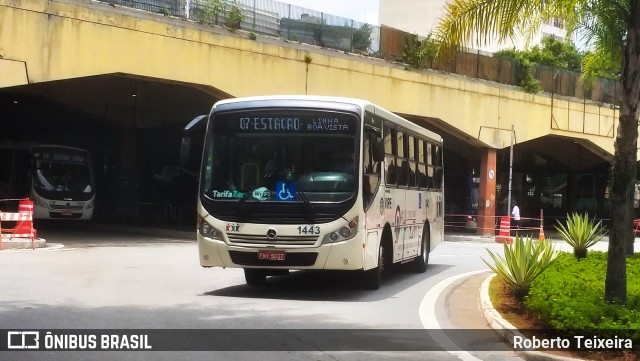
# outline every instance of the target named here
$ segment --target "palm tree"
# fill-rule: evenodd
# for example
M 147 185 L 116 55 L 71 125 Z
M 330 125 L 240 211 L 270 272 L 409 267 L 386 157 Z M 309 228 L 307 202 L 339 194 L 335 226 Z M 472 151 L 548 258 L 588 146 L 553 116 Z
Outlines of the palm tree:
M 520 35 L 531 36 L 545 20 L 552 18 L 565 19 L 569 34 L 576 33 L 582 36 L 595 51 L 582 65 L 586 80 L 593 74 L 593 66 L 599 62 L 621 62 L 622 95 L 618 128 L 615 143 L 615 152 L 611 168 L 611 193 L 612 197 L 611 218 L 612 222 L 608 252 L 607 272 L 604 297 L 606 301 L 626 301 L 627 291 L 626 268 L 626 255 L 633 253 L 633 197 L 636 175 L 638 124 L 638 104 L 640 96 L 640 0 L 454 0 L 447 7 L 445 15 L 441 19 L 436 37 L 439 42 L 439 56 L 449 56 L 461 46 L 486 44 L 493 36 L 501 41 Z

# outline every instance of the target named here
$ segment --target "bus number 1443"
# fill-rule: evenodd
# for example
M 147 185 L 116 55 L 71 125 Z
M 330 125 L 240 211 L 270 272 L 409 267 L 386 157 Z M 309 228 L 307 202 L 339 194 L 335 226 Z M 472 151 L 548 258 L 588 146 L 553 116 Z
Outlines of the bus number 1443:
M 318 226 L 300 226 L 296 228 L 298 229 L 298 232 L 300 234 L 311 235 L 315 235 L 320 234 L 320 227 Z

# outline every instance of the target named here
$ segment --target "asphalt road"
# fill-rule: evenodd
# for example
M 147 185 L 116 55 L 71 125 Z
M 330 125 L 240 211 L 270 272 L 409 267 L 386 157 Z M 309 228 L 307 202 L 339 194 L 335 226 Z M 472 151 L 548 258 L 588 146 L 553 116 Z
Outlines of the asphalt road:
M 241 269 L 200 268 L 195 241 L 159 236 L 110 234 L 106 232 L 48 231 L 49 246 L 48 250 L 0 251 L 0 329 L 232 329 L 263 330 L 256 334 L 248 332 L 244 340 L 242 333 L 228 343 L 233 350 L 249 349 L 258 341 L 269 344 L 282 343 L 284 351 L 254 352 L 233 351 L 175 352 L 79 352 L 0 352 L 0 359 L 67 360 L 102 359 L 168 360 L 185 359 L 248 360 L 340 360 L 401 359 L 406 360 L 443 359 L 447 360 L 516 359 L 512 352 L 459 354 L 442 351 L 402 351 L 415 346 L 401 346 L 397 351 L 377 351 L 375 345 L 383 349 L 396 347 L 380 335 L 374 335 L 363 348 L 369 351 L 336 351 L 344 340 L 332 340 L 338 330 L 354 330 L 353 339 L 363 330 L 381 330 L 392 338 L 402 336 L 401 330 L 425 330 L 421 313 L 432 315 L 443 328 L 461 327 L 461 315 L 451 315 L 448 297 L 453 291 L 436 294 L 428 292 L 442 281 L 467 272 L 488 269 L 481 258 L 487 258 L 485 248 L 500 250 L 501 244 L 446 241 L 431 254 L 429 270 L 424 274 L 413 274 L 400 268 L 390 275 L 380 290 L 370 291 L 359 288 L 357 275 L 343 272 L 294 272 L 287 276 L 272 277 L 264 288 L 246 286 Z M 307 329 L 328 329 L 326 341 L 300 331 Z M 425 295 L 435 300 L 428 310 L 424 310 Z M 435 342 L 428 350 L 442 349 Z M 275 335 L 265 330 L 285 330 Z M 422 337 L 421 333 L 408 336 Z

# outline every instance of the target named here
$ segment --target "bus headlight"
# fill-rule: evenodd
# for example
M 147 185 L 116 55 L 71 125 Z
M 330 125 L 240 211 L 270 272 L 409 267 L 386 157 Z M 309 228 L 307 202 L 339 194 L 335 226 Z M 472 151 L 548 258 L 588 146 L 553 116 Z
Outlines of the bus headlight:
M 39 197 L 35 196 L 34 199 L 34 205 L 37 206 L 45 208 L 47 208 L 47 205 L 43 199 Z
M 214 227 L 212 226 L 208 223 L 202 217 L 198 217 L 198 230 L 203 236 L 218 240 L 222 240 L 222 233 Z
M 89 201 L 85 206 L 85 209 L 90 209 L 94 207 L 95 200 L 93 200 Z
M 322 242 L 324 244 L 333 243 L 347 240 L 353 238 L 357 234 L 358 216 L 348 223 L 348 225 L 340 227 L 340 228 L 329 233 L 324 236 Z

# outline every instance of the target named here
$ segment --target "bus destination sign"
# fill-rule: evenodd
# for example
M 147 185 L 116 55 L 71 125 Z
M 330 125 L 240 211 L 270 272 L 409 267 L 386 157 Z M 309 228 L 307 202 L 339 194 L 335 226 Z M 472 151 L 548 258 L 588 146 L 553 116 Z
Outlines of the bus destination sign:
M 285 133 L 308 134 L 355 134 L 357 121 L 356 123 L 355 117 L 347 114 L 325 113 L 293 114 L 274 113 L 268 114 L 247 113 L 240 115 L 233 115 L 220 116 L 214 121 L 214 125 L 215 130 L 228 130 L 244 133 Z
M 70 163 L 83 164 L 86 162 L 84 155 L 76 153 L 72 153 L 52 151 L 41 151 L 41 158 L 43 161 L 58 162 Z

